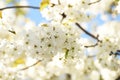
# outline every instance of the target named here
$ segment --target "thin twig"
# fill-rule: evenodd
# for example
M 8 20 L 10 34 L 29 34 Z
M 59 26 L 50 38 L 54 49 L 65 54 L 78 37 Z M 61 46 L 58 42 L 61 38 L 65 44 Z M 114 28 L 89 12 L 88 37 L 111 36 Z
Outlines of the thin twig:
M 8 9 L 17 8 L 29 8 L 36 9 L 40 9 L 40 7 L 34 6 L 12 6 L 8 7 L 0 8 L 0 11 Z M 87 4 L 89 5 L 97 3 L 101 1 L 102 0 L 100 0 Z M 60 1 L 58 0 L 59 5 L 60 3 Z
M 93 58 L 97 56 L 95 55 L 89 55 L 86 57 L 91 58 Z
M 19 71 L 29 69 L 29 68 L 34 66 L 41 62 L 41 60 L 38 60 L 37 62 L 31 65 L 21 69 L 19 69 Z
M 60 5 L 61 4 L 60 0 L 58 0 L 58 4 Z
M 68 16 L 64 13 L 63 13 L 59 15 L 63 16 L 62 17 L 61 22 Z
M 16 34 L 16 32 L 12 30 L 7 30 L 10 32 L 14 34 Z
M 83 28 L 82 27 L 82 26 L 77 23 L 75 23 L 78 27 L 88 35 L 93 38 L 97 40 L 97 41 L 101 41 L 98 39 L 99 38 L 95 36 Z
M 90 47 L 94 47 L 98 45 L 98 42 L 102 42 L 102 41 L 98 39 L 99 35 L 95 36 L 91 33 L 86 30 L 80 25 L 78 24 L 80 23 L 75 23 L 81 30 L 94 39 L 97 40 L 97 43 L 93 45 L 85 46 L 86 48 Z
M 109 55 L 112 56 L 110 55 L 115 55 L 115 57 L 118 56 L 120 56 L 120 50 L 117 50 L 114 54 L 112 50 Z
M 96 44 L 85 46 L 83 46 L 87 48 L 90 47 L 94 47 L 98 45 L 98 41 Z
M 97 0 L 97 1 L 89 3 L 88 5 L 90 5 L 100 2 L 102 0 Z
M 17 8 L 29 8 L 36 9 L 40 9 L 40 7 L 32 6 L 12 6 L 8 7 L 0 8 L 0 11 L 8 9 Z

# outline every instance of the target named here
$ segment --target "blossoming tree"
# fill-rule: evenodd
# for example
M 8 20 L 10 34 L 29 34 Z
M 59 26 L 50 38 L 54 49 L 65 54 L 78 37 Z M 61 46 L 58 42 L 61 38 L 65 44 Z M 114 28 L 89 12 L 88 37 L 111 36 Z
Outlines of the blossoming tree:
M 120 10 L 120 0 L 42 0 L 39 7 L 32 6 L 28 4 L 26 0 L 21 0 L 18 3 L 17 0 L 0 0 L 0 80 L 120 80 L 120 61 L 119 57 L 120 53 L 120 45 L 119 47 L 120 41 L 120 24 L 119 20 L 114 19 L 119 16 Z M 44 23 L 40 23 L 36 26 L 34 22 L 27 18 L 25 16 L 29 8 L 38 9 L 46 20 Z M 94 20 L 99 14 L 104 23 L 101 25 L 95 24 Z M 12 3 L 12 6 L 7 5 Z M 110 17 L 113 19 L 109 20 L 109 18 Z M 86 34 L 89 37 L 85 37 Z M 92 26 L 89 24 L 92 23 Z

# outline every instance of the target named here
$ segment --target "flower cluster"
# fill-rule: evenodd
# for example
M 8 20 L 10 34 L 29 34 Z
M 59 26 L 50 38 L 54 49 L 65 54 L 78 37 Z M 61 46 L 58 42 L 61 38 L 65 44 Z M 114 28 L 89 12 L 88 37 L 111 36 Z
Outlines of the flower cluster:
M 109 1 L 99 0 L 101 1 L 89 0 L 48 0 L 49 2 L 46 8 L 41 11 L 42 15 L 49 21 L 42 23 L 36 26 L 30 19 L 26 18 L 22 15 L 18 15 L 16 11 L 11 9 L 9 10 L 4 10 L 0 12 L 0 68 L 0 80 L 120 80 L 120 68 L 119 70 L 120 63 L 119 54 L 120 56 L 120 38 L 119 25 L 120 25 L 119 21 L 111 21 L 107 22 L 100 26 L 96 26 L 96 31 L 92 32 L 100 36 L 95 36 L 81 28 L 75 23 L 82 25 L 93 19 L 97 14 L 102 14 L 110 9 L 112 3 L 119 3 L 120 1 L 108 0 Z M 95 41 L 83 36 L 83 32 L 84 32 L 94 39 L 96 39 L 98 42 Z M 5 7 L 4 1 L 1 0 L 0 3 Z M 89 47 L 85 47 L 93 44 L 96 43 L 96 45 Z M 118 10 L 119 5 L 114 9 Z M 108 3 L 108 5 L 105 4 Z M 89 29 L 89 24 L 88 27 Z
M 90 1 L 88 0 L 77 0 L 73 1 L 65 0 L 55 0 L 57 1 L 53 0 L 50 0 L 50 3 L 47 8 L 43 9 L 43 11 L 41 11 L 43 16 L 44 17 L 48 20 L 50 20 L 60 22 L 66 23 L 67 21 L 67 23 L 74 22 L 85 22 L 91 19 L 91 17 L 94 17 L 90 15 L 87 15 L 87 10 L 89 7 L 89 5 Z

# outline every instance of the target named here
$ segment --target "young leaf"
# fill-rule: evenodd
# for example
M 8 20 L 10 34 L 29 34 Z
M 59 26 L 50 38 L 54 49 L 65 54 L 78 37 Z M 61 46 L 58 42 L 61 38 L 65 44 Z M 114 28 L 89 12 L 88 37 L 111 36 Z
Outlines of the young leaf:
M 16 67 L 21 64 L 25 64 L 25 58 L 21 57 L 17 58 L 12 64 L 12 67 Z
M 0 11 L 0 18 L 2 18 L 2 11 Z
M 50 1 L 51 0 L 42 0 L 42 2 L 40 4 L 40 11 L 41 11 L 49 5 Z

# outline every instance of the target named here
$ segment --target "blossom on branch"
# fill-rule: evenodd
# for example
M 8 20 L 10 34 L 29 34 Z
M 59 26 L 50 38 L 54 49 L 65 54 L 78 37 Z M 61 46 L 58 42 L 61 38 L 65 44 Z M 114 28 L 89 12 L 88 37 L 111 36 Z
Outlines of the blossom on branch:
M 9 3 L 13 3 L 13 6 L 8 6 L 5 1 L 1 0 L 0 3 L 0 80 L 120 80 L 120 58 L 119 60 L 120 53 L 120 33 L 119 28 L 120 22 L 114 19 L 111 21 L 107 21 L 101 25 L 94 27 L 94 32 L 89 24 L 89 23 L 93 21 L 96 16 L 109 14 L 114 18 L 113 14 L 117 11 L 116 17 L 119 13 L 119 6 L 120 0 L 105 0 L 107 1 L 101 0 L 42 0 L 40 7 L 33 6 L 29 5 L 14 5 L 20 3 L 15 0 L 10 0 Z M 28 18 L 24 18 L 26 14 L 19 13 L 20 9 L 22 10 L 24 8 L 30 8 L 39 10 L 44 18 L 46 19 L 46 22 L 40 23 L 37 26 L 33 21 Z M 21 0 L 21 4 L 25 2 Z M 89 37 L 84 36 L 88 35 Z

